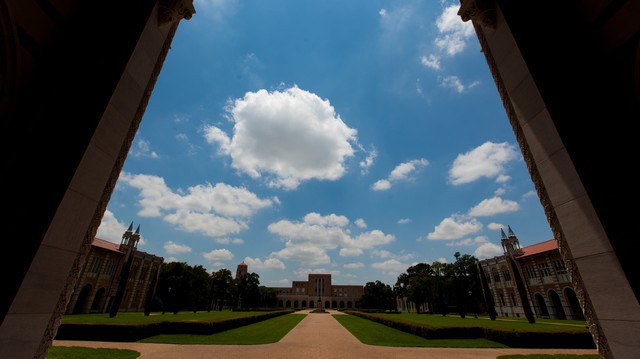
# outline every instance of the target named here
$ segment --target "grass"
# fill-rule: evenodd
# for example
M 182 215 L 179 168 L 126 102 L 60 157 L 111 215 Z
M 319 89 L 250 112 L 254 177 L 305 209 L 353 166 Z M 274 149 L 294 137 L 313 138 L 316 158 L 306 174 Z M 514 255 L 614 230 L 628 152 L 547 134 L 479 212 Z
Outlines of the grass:
M 399 314 L 388 314 L 378 313 L 369 315 L 381 317 L 387 317 L 429 325 L 433 327 L 475 327 L 498 328 L 544 332 L 588 332 L 586 322 L 574 321 L 563 321 L 561 322 L 543 319 L 537 320 L 532 324 L 525 319 L 517 318 L 501 318 L 492 321 L 487 317 L 480 316 L 476 318 L 469 316 L 463 319 L 457 316 L 444 316 L 437 314 L 420 314 L 403 312 Z
M 185 344 L 222 345 L 249 345 L 273 343 L 277 342 L 300 322 L 306 316 L 298 314 L 286 314 L 280 316 L 238 328 L 209 335 L 176 334 L 172 335 L 160 335 L 146 338 L 138 342 L 144 343 Z
M 47 354 L 47 359 L 135 359 L 139 357 L 140 353 L 136 351 L 124 349 L 93 348 L 75 347 L 63 347 L 55 346 L 50 348 Z
M 72 323 L 116 324 L 138 324 L 164 322 L 207 321 L 219 321 L 232 318 L 252 316 L 258 314 L 263 314 L 266 312 L 238 311 L 223 310 L 225 311 L 197 312 L 180 312 L 177 314 L 169 313 L 163 314 L 160 312 L 154 312 L 147 316 L 140 312 L 120 312 L 114 318 L 110 318 L 108 313 L 89 314 L 63 315 L 61 324 Z
M 481 338 L 473 339 L 427 339 L 411 334 L 362 318 L 351 315 L 335 315 L 334 318 L 360 341 L 365 344 L 381 346 L 402 347 L 437 347 L 460 348 L 507 348 L 506 345 Z

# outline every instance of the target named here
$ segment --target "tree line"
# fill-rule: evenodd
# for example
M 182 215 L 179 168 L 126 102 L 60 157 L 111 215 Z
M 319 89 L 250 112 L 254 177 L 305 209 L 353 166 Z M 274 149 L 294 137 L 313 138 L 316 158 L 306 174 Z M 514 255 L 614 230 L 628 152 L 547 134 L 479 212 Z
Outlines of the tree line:
M 273 308 L 277 306 L 277 294 L 275 289 L 260 285 L 258 273 L 247 273 L 237 278 L 233 278 L 231 270 L 224 268 L 209 274 L 202 265 L 191 266 L 184 262 L 169 262 L 162 265 L 155 296 L 151 310 L 157 311 L 177 313 L 181 311 L 206 311 L 227 309 L 258 308 Z
M 361 304 L 363 308 L 369 309 L 398 310 L 396 298 L 405 298 L 414 305 L 415 310 L 419 313 L 425 312 L 446 314 L 452 311 L 458 312 L 463 318 L 468 312 L 484 311 L 483 296 L 478 274 L 478 260 L 473 256 L 456 252 L 454 256 L 456 261 L 452 263 L 444 263 L 437 261 L 430 263 L 418 263 L 409 267 L 406 271 L 398 276 L 396 283 L 392 286 L 379 281 L 369 282 L 365 285 Z
M 463 317 L 469 312 L 485 311 L 482 291 L 478 271 L 478 260 L 473 256 L 456 252 L 452 263 L 444 263 L 437 261 L 430 263 L 418 263 L 407 268 L 406 272 L 400 274 L 393 286 L 377 280 L 365 284 L 362 299 L 354 306 L 366 309 L 399 310 L 397 298 L 404 298 L 411 303 L 418 313 L 428 312 L 446 314 L 454 310 Z M 181 311 L 206 311 L 227 309 L 256 308 L 274 308 L 278 305 L 276 289 L 260 285 L 259 275 L 251 272 L 234 279 L 229 269 L 224 268 L 209 274 L 202 265 L 191 266 L 184 262 L 169 262 L 162 265 L 155 297 L 150 310 L 177 313 Z

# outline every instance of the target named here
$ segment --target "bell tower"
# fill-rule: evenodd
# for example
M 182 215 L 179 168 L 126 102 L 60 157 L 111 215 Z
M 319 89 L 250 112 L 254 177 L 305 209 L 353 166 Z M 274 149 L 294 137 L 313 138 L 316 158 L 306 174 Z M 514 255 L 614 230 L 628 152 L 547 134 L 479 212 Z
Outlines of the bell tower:
M 504 232 L 502 228 L 500 229 L 501 233 L 501 243 L 505 254 L 512 256 L 518 256 L 522 254 L 522 251 L 517 237 L 512 230 L 508 224 L 508 237 Z

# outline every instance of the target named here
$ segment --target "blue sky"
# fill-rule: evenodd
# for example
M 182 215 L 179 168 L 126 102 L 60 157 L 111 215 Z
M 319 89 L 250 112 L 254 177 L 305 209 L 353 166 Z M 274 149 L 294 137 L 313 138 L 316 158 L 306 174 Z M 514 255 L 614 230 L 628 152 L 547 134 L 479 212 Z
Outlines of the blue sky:
M 212 272 L 224 267 L 234 270 L 242 260 L 259 275 L 262 286 L 289 286 L 292 280 L 305 280 L 308 273 L 331 273 L 336 284 L 362 284 L 377 280 L 393 285 L 398 275 L 417 262 L 453 261 L 455 251 L 483 258 L 501 254 L 500 230 L 509 224 L 524 246 L 553 238 L 473 28 L 457 16 L 459 1 L 246 1 L 196 0 L 193 19 L 181 22 L 100 227 L 97 237 L 118 243 L 129 224 L 140 225 L 142 240 L 138 249 L 172 260 L 203 266 Z

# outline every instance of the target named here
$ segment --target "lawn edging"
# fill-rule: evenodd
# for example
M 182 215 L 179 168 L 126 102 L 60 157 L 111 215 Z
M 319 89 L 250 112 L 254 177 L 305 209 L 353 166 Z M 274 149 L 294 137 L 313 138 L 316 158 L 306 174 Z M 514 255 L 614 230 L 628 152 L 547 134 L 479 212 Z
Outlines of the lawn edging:
M 596 349 L 590 332 L 578 332 L 566 331 L 545 332 L 509 329 L 489 328 L 480 326 L 464 327 L 437 327 L 396 318 L 369 314 L 348 309 L 345 313 L 367 319 L 412 334 L 428 339 L 463 339 L 482 338 L 501 343 L 513 348 L 549 348 L 580 349 Z
M 165 334 L 188 334 L 207 335 L 255 323 L 283 315 L 292 313 L 294 310 L 277 310 L 279 311 L 266 312 L 248 316 L 227 319 L 219 321 L 183 321 L 185 322 L 164 321 L 155 323 L 133 324 L 121 324 L 64 323 L 60 325 L 56 334 L 55 340 L 71 340 L 94 341 L 121 342 L 133 342 L 156 335 Z

